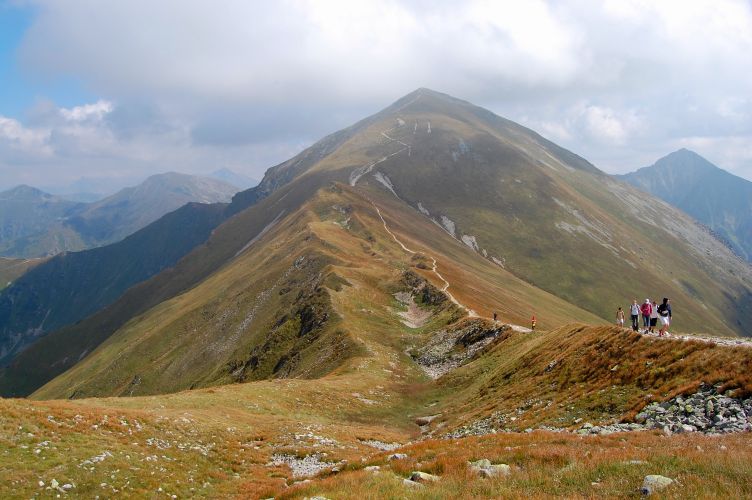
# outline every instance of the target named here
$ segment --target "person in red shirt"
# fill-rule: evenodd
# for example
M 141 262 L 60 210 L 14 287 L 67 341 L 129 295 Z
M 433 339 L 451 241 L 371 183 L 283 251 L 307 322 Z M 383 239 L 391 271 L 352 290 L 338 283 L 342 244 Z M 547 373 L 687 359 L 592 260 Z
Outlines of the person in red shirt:
M 652 302 L 647 298 L 643 304 L 642 303 L 641 310 L 643 321 L 643 325 L 645 329 L 645 333 L 649 332 L 650 326 L 650 317 L 652 313 Z

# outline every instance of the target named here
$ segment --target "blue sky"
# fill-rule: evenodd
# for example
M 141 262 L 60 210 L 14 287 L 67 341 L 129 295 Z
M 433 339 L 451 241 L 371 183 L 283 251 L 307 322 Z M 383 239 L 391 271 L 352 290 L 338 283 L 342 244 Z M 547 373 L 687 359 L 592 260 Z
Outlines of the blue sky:
M 285 160 L 322 137 L 382 109 L 416 88 L 426 87 L 464 99 L 531 128 L 612 174 L 636 170 L 679 148 L 688 148 L 738 176 L 752 179 L 752 5 L 748 0 L 556 0 L 432 2 L 421 0 L 288 0 L 281 2 L 178 0 L 0 0 L 0 190 L 23 182 L 44 188 L 68 185 L 83 178 L 116 187 L 134 183 L 152 174 L 170 170 L 203 175 L 224 167 L 259 179 L 267 168 Z
M 94 96 L 84 90 L 81 81 L 71 76 L 60 75 L 54 78 L 43 78 L 29 71 L 25 71 L 19 62 L 17 52 L 26 31 L 30 26 L 36 12 L 33 6 L 6 2 L 1 2 L 0 7 L 0 80 L 1 84 L 0 99 L 0 115 L 20 119 L 38 100 L 50 100 L 64 107 L 70 107 L 93 100 Z

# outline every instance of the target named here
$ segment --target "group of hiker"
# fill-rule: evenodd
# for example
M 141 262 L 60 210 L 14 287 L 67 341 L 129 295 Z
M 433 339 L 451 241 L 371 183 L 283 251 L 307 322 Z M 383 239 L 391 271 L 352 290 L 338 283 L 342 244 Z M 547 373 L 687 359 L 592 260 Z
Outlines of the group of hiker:
M 668 332 L 672 317 L 672 312 L 669 298 L 663 298 L 663 302 L 659 305 L 654 301 L 647 299 L 640 305 L 635 298 L 629 308 L 632 329 L 636 332 L 649 333 L 655 333 L 655 329 L 659 320 L 661 323 L 661 327 L 657 334 L 662 337 Z M 616 324 L 624 328 L 625 320 L 625 311 L 619 306 L 616 313 Z M 642 319 L 643 330 L 641 331 L 639 325 L 640 315 Z

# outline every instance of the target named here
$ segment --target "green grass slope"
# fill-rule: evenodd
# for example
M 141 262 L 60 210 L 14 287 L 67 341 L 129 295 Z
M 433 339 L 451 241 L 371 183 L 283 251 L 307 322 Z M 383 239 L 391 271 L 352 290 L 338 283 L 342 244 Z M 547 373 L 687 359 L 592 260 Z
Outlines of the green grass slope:
M 377 201 L 396 232 L 420 254 L 405 252 L 386 232 L 373 204 L 362 198 L 362 190 L 336 184 L 319 191 L 301 204 L 300 209 L 267 225 L 268 230 L 248 248 L 190 290 L 156 306 L 128 322 L 72 368 L 33 394 L 37 398 L 153 394 L 198 387 L 274 377 L 319 377 L 335 370 L 353 356 L 368 352 L 362 316 L 365 310 L 394 321 L 392 312 L 379 304 L 394 302 L 390 294 L 399 287 L 401 271 L 412 268 L 439 288 L 442 284 L 423 264 L 431 258 L 436 258 L 442 275 L 452 283 L 451 294 L 484 312 L 494 309 L 510 320 L 523 321 L 534 302 L 550 311 L 543 324 L 555 324 L 581 317 L 597 322 L 595 317 L 525 283 L 479 257 L 404 204 L 388 198 L 378 190 L 370 190 L 369 198 Z M 275 195 L 237 216 L 246 220 L 266 214 L 284 195 Z M 383 333 L 380 340 L 399 354 L 404 326 Z M 435 312 L 432 325 L 457 319 L 459 312 L 446 315 Z M 228 229 L 222 226 L 213 239 Z M 421 328 L 426 336 L 430 331 L 427 326 Z

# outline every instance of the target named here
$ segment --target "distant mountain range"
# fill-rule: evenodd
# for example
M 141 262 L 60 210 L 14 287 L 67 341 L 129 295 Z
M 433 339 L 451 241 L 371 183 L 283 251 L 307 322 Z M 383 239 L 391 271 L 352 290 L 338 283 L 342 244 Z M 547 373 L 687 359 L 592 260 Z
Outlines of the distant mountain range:
M 744 335 L 752 318 L 752 270 L 691 217 L 658 199 L 604 173 L 584 159 L 524 127 L 464 101 L 426 89 L 418 89 L 380 112 L 326 137 L 289 160 L 269 169 L 259 185 L 234 196 L 231 205 L 188 205 L 114 245 L 56 257 L 30 270 L 0 294 L 0 394 L 56 398 L 152 394 L 266 378 L 316 378 L 333 372 L 347 377 L 381 352 L 396 366 L 410 361 L 404 352 L 420 335 L 437 336 L 441 328 L 463 317 L 500 315 L 505 321 L 525 326 L 535 314 L 541 330 L 568 323 L 613 322 L 614 311 L 633 297 L 671 297 L 675 305 L 675 328 L 684 331 L 702 330 L 725 335 Z M 425 312 L 433 322 L 418 327 Z
M 658 160 L 652 165 L 618 177 L 640 189 L 654 195 L 679 208 L 710 228 L 739 255 L 752 263 L 752 182 L 746 180 L 723 170 L 696 153 L 686 149 L 680 149 Z
M 209 203 L 228 202 L 238 190 L 236 186 L 217 179 L 174 173 L 166 173 L 150 177 L 137 186 L 124 189 L 99 201 L 91 203 L 76 202 L 23 185 L 0 193 L 0 256 L 27 258 L 50 256 L 66 251 L 74 251 L 106 245 L 120 240 L 153 222 L 162 216 L 190 202 Z

